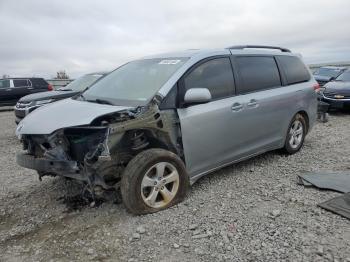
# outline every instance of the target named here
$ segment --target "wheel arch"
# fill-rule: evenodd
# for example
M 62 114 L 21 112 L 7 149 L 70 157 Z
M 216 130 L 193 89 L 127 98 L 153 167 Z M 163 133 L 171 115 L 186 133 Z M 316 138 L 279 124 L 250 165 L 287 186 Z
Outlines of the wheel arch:
M 129 135 L 131 134 L 135 134 L 135 132 L 142 133 L 143 138 L 144 140 L 140 143 L 144 143 L 144 145 L 139 149 L 134 149 L 134 152 L 137 154 L 145 150 L 154 148 L 155 149 L 157 148 L 166 150 L 178 155 L 180 155 L 178 151 L 180 151 L 179 150 L 174 143 L 174 142 L 170 137 L 168 133 L 164 132 L 160 132 L 156 130 L 152 129 L 144 128 L 146 129 L 133 129 L 128 131 L 129 137 L 128 135 L 126 139 L 130 142 L 127 142 L 133 144 L 133 138 Z
M 292 115 L 292 116 L 288 122 L 288 125 L 286 122 L 286 125 L 283 130 L 283 139 L 280 145 L 281 147 L 285 144 L 286 140 L 287 133 L 289 132 L 289 129 L 291 122 L 297 114 L 299 114 L 305 119 L 306 125 L 306 134 L 308 133 L 309 129 L 309 118 L 308 114 L 305 110 L 301 109 L 297 111 Z
M 309 118 L 308 114 L 305 110 L 301 110 L 297 112 L 293 117 L 297 114 L 298 114 L 302 115 L 305 120 L 306 124 L 306 133 L 308 133 L 309 129 Z

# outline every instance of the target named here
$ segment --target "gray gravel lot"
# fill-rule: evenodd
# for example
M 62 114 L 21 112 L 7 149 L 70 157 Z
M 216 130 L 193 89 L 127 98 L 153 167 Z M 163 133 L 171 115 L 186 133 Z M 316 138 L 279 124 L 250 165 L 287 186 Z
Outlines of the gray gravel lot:
M 314 261 L 350 261 L 350 221 L 321 209 L 315 205 L 340 194 L 329 191 L 321 191 L 314 188 L 305 188 L 296 184 L 296 175 L 304 171 L 327 170 L 350 170 L 350 114 L 339 113 L 331 115 L 329 123 L 316 125 L 308 136 L 301 152 L 287 157 L 274 151 L 236 165 L 225 168 L 198 181 L 191 189 L 189 195 L 183 203 L 159 213 L 139 217 L 128 214 L 122 204 L 104 203 L 98 208 L 87 207 L 67 214 L 65 205 L 57 199 L 65 194 L 66 183 L 61 178 L 45 178 L 40 183 L 34 172 L 17 166 L 15 162 L 15 153 L 21 147 L 14 134 L 15 125 L 12 112 L 1 112 L 0 117 L 0 160 L 0 261 L 66 261 L 79 260 L 118 261 Z

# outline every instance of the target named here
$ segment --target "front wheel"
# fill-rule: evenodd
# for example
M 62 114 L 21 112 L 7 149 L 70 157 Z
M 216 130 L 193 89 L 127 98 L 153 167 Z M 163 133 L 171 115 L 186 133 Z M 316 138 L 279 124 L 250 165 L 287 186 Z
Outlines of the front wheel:
M 289 126 L 288 132 L 286 138 L 285 144 L 283 148 L 283 151 L 288 154 L 293 154 L 299 151 L 303 145 L 306 134 L 306 130 L 307 130 L 306 122 L 304 118 L 301 114 L 296 114 L 292 120 Z
M 142 152 L 135 156 L 128 164 L 123 174 L 121 182 L 121 191 L 124 204 L 131 213 L 138 215 L 156 212 L 181 202 L 185 197 L 188 190 L 189 182 L 189 178 L 182 160 L 174 153 L 161 149 L 150 149 Z

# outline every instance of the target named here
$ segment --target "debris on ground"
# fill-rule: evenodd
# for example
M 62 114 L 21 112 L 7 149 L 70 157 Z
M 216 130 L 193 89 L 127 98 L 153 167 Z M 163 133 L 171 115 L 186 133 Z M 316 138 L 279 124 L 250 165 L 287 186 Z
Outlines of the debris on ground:
M 343 193 L 345 194 L 336 197 L 319 204 L 317 205 L 320 207 L 327 210 L 347 218 L 350 219 L 350 172 L 317 172 L 313 173 L 307 173 L 299 176 L 298 184 L 306 186 L 314 186 L 320 189 L 327 189 Z
M 350 219 L 350 193 L 347 193 L 342 195 L 331 199 L 322 203 L 318 204 L 318 206 L 322 208 L 342 216 L 346 218 Z
M 136 229 L 137 233 L 142 234 L 146 233 L 146 231 L 145 227 L 141 225 L 142 226 L 138 226 Z
M 61 201 L 65 205 L 66 205 L 67 210 L 65 211 L 68 213 L 76 211 L 79 211 L 86 207 L 91 207 L 91 208 L 100 206 L 104 201 L 103 199 L 93 199 L 92 196 L 85 196 L 82 194 L 77 194 L 73 196 L 64 196 L 60 197 L 56 200 Z
M 272 210 L 270 214 L 273 219 L 274 219 L 279 216 L 281 215 L 281 210 L 275 209 L 276 210 Z
M 350 173 L 349 171 L 345 172 L 330 172 L 325 171 L 323 172 L 311 172 L 301 175 L 299 175 L 299 179 L 298 183 L 305 186 L 314 186 L 321 189 L 327 189 L 336 191 L 344 193 L 350 192 Z

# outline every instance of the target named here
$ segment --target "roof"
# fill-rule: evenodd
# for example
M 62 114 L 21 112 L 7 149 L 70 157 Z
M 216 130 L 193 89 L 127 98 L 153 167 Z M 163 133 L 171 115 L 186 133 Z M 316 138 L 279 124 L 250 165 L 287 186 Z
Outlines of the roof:
M 273 49 L 273 50 L 268 49 L 260 47 L 260 48 L 255 47 L 246 49 L 244 45 L 243 47 L 236 48 L 234 49 L 230 48 L 212 49 L 191 49 L 178 52 L 165 53 L 151 56 L 144 57 L 143 59 L 153 59 L 184 58 L 189 58 L 170 78 L 162 87 L 159 91 L 159 95 L 165 96 L 171 89 L 181 76 L 192 66 L 198 62 L 204 59 L 215 56 L 236 54 L 261 55 L 261 54 L 272 55 L 295 56 L 301 56 L 298 54 L 294 54 L 290 52 Z M 281 50 L 286 50 L 285 48 Z
M 46 80 L 44 78 L 40 77 L 8 77 L 6 78 L 1 78 L 0 80 L 15 80 L 19 79 L 17 80 L 30 79 L 42 79 Z

